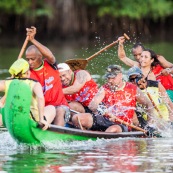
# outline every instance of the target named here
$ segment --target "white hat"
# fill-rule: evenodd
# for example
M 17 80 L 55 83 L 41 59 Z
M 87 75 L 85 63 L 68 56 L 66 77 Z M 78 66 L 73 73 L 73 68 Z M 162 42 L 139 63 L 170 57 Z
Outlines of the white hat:
M 64 63 L 61 63 L 57 65 L 59 72 L 61 72 L 65 71 L 70 70 L 70 66 L 69 68 L 68 64 Z

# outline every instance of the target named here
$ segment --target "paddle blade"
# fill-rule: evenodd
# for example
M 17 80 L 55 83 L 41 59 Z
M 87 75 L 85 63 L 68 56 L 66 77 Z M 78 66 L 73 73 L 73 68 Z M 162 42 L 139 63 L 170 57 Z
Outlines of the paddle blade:
M 64 62 L 67 63 L 73 71 L 81 69 L 85 69 L 88 63 L 88 61 L 84 59 L 70 59 Z

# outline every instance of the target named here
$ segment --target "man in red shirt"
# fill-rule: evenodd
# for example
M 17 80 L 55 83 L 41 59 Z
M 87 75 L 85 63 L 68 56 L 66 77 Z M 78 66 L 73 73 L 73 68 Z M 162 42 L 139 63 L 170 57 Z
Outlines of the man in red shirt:
M 107 81 L 99 90 L 92 100 L 89 105 L 89 107 L 93 112 L 93 114 L 87 113 L 83 113 L 74 115 L 72 119 L 73 123 L 77 126 L 79 127 L 79 124 L 78 119 L 80 119 L 81 124 L 84 128 L 92 130 L 96 130 L 110 132 L 118 133 L 119 132 L 124 132 L 130 130 L 130 128 L 128 128 L 123 124 L 118 123 L 120 122 L 111 122 L 108 115 L 110 114 L 117 117 L 122 120 L 130 124 L 132 123 L 132 122 L 137 101 L 146 107 L 146 111 L 151 115 L 153 115 L 152 106 L 151 102 L 149 100 L 142 92 L 138 87 L 133 84 L 124 81 L 122 77 L 123 77 L 122 71 L 120 66 L 115 65 L 111 65 L 107 67 L 107 71 L 105 75 Z M 101 107 L 99 106 L 101 103 Z M 105 110 L 102 109 L 104 108 Z
M 56 107 L 56 116 L 53 122 L 55 124 L 63 127 L 66 120 L 67 122 L 70 114 L 68 104 L 66 100 L 62 91 L 62 88 L 58 70 L 57 71 L 56 60 L 54 56 L 50 50 L 35 39 L 36 29 L 35 27 L 25 29 L 27 30 L 27 36 L 29 36 L 29 40 L 33 45 L 29 46 L 26 51 L 26 59 L 27 59 L 30 66 L 30 72 L 31 70 L 30 78 L 34 79 L 40 82 L 42 86 L 42 88 L 44 95 L 45 101 L 45 105 L 52 105 Z M 64 120 L 65 117 L 65 121 Z
M 66 99 L 70 102 L 69 104 L 70 108 L 79 112 L 91 112 L 88 108 L 88 106 L 90 103 L 93 97 L 94 97 L 98 90 L 98 87 L 96 83 L 92 78 L 88 71 L 84 70 L 77 70 L 73 72 L 70 68 L 66 63 L 60 63 L 59 65 L 58 63 L 58 68 L 60 75 L 61 80 L 63 88 L 63 92 L 65 95 Z

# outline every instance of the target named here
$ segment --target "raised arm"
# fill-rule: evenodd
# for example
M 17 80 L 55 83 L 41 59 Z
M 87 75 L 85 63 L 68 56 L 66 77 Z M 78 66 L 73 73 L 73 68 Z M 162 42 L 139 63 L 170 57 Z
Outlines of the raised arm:
M 26 28 L 27 34 L 28 37 L 29 35 L 29 40 L 35 45 L 44 57 L 44 58 L 48 59 L 47 60 L 50 64 L 54 64 L 56 61 L 55 57 L 54 56 L 50 50 L 45 46 L 43 45 L 35 39 L 36 32 L 36 28 L 32 26 L 31 28 Z
M 124 48 L 124 44 L 123 46 L 125 39 L 124 37 L 120 37 L 118 38 L 119 42 L 118 51 L 118 55 L 119 59 L 123 62 L 128 66 L 132 67 L 133 66 L 139 66 L 139 63 L 136 61 L 132 60 L 126 56 L 126 54 Z
M 88 107 L 90 107 L 88 108 L 94 112 L 96 112 L 99 104 L 101 103 L 105 96 L 105 91 L 103 87 L 101 87 L 90 103 Z
M 86 71 L 85 70 L 81 70 L 76 73 L 76 77 L 75 81 L 73 85 L 63 89 L 63 93 L 66 94 L 73 94 L 77 92 L 84 86 L 86 82 L 90 80 L 91 78 L 90 74 Z
M 143 92 L 138 88 L 137 91 L 136 99 L 138 103 L 142 104 L 145 108 L 147 113 L 149 116 L 148 115 L 149 119 L 150 122 L 151 119 L 151 115 L 152 117 L 156 117 L 156 115 L 154 113 L 154 108 L 151 102 L 147 97 L 148 96 L 145 96 Z

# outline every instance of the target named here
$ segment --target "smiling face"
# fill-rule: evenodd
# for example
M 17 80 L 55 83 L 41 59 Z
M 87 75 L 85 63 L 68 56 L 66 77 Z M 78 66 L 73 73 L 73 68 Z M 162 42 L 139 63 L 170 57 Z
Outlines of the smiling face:
M 151 65 L 154 60 L 154 59 L 151 58 L 151 55 L 149 51 L 143 51 L 141 55 L 140 62 L 141 67 L 151 67 Z
M 73 72 L 71 70 L 67 70 L 65 71 L 59 72 L 62 85 L 66 86 L 70 86 L 70 84 L 72 80 Z

